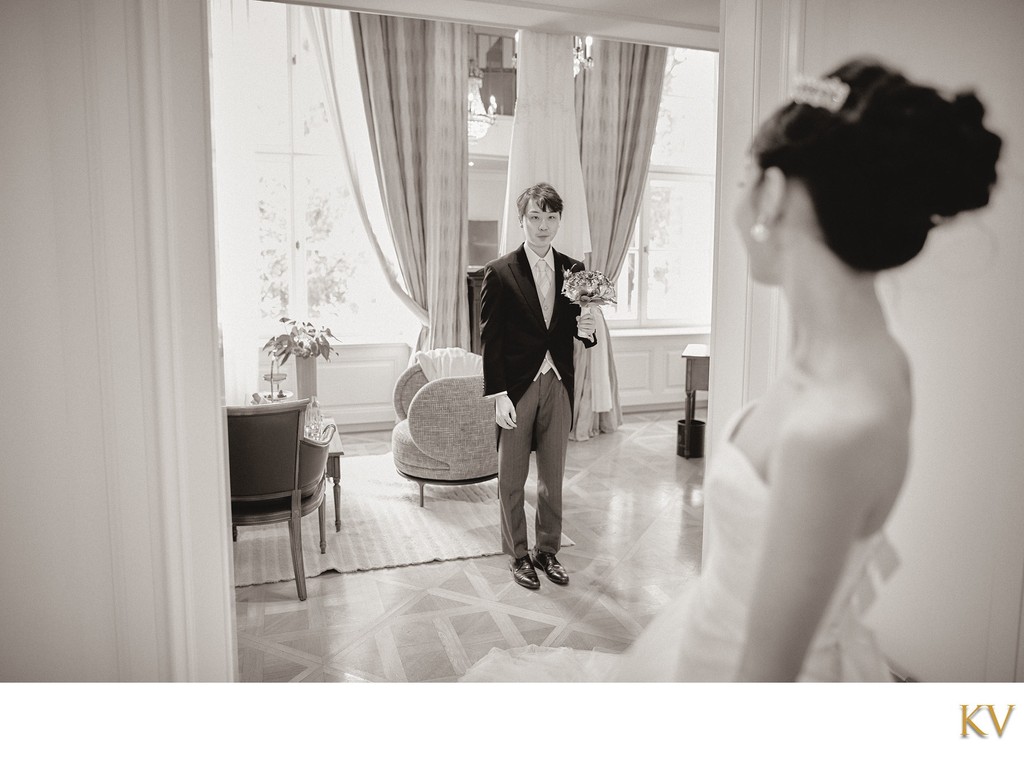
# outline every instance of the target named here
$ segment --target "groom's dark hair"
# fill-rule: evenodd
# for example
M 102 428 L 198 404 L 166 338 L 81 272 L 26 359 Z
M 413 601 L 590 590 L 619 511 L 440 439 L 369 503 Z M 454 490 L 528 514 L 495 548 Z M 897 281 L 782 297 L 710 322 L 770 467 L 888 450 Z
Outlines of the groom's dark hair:
M 561 214 L 563 209 L 563 201 L 557 192 L 550 184 L 542 182 L 529 187 L 520 194 L 516 201 L 519 221 L 523 219 L 530 200 L 534 200 L 540 210 Z

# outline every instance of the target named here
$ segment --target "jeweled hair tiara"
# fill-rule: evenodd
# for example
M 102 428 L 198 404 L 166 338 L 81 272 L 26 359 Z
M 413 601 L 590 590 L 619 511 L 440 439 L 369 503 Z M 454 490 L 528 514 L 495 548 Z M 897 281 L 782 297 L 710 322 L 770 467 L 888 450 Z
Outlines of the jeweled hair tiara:
M 845 102 L 850 90 L 849 85 L 835 77 L 825 79 L 802 76 L 796 76 L 791 95 L 792 102 L 823 108 L 833 113 L 839 110 Z

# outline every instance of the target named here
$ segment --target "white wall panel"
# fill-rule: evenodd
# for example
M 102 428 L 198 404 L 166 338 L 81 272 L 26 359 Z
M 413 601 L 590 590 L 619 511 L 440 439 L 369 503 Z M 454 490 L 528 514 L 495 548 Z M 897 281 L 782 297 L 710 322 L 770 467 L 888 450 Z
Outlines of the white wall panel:
M 318 363 L 318 399 L 325 414 L 334 418 L 341 430 L 369 429 L 378 430 L 388 429 L 394 425 L 393 390 L 397 380 L 408 365 L 411 349 L 407 344 L 342 345 L 328 362 L 321 359 Z M 282 369 L 288 377 L 281 383 L 283 390 L 295 392 L 295 366 L 290 360 Z M 260 356 L 260 375 L 270 371 L 269 358 L 264 354 Z M 269 391 L 269 385 L 261 380 L 260 391 Z
M 648 393 L 650 389 L 650 363 L 651 359 L 649 351 L 624 349 L 615 353 L 615 362 L 620 394 L 637 393 Z
M 406 344 L 341 346 L 330 362 L 320 361 L 318 369 L 318 398 L 326 413 L 333 416 L 341 429 L 388 429 L 394 425 L 393 388 L 398 378 L 408 365 L 411 350 Z M 688 343 L 708 343 L 708 334 L 686 335 L 613 335 L 613 349 L 623 411 L 631 411 L 682 408 L 684 396 L 685 366 L 680 354 Z M 281 385 L 285 390 L 295 391 L 294 365 L 290 361 L 283 369 L 287 377 Z M 269 358 L 260 353 L 260 375 L 270 372 Z M 707 393 L 699 392 L 697 405 L 706 406 Z M 269 385 L 261 380 L 258 386 L 262 392 L 268 390 Z
M 612 336 L 613 352 L 620 393 L 620 402 L 624 412 L 663 409 L 682 408 L 685 394 L 685 365 L 681 355 L 686 345 L 693 343 L 708 344 L 709 334 L 665 334 L 671 331 L 661 331 L 649 334 L 640 334 L 634 331 L 624 331 Z M 707 405 L 707 393 L 698 392 L 698 405 Z

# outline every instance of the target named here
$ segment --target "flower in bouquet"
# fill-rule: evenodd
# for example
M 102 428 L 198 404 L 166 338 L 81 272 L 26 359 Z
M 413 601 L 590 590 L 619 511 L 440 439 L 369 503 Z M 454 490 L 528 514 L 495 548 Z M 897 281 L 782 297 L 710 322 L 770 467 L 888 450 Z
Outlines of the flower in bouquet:
M 563 269 L 564 279 L 562 292 L 572 303 L 586 307 L 590 305 L 600 306 L 608 303 L 615 304 L 616 300 L 615 286 L 602 272 L 594 270 L 582 270 L 574 271 Z

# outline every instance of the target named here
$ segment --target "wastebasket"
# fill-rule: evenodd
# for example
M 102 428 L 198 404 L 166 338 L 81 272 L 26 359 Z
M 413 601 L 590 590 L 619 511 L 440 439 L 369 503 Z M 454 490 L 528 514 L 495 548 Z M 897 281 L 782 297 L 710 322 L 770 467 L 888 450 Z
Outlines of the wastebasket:
M 689 436 L 687 441 L 687 420 L 677 420 L 677 455 L 686 458 L 702 458 L 704 453 L 705 421 L 693 419 L 689 421 Z

